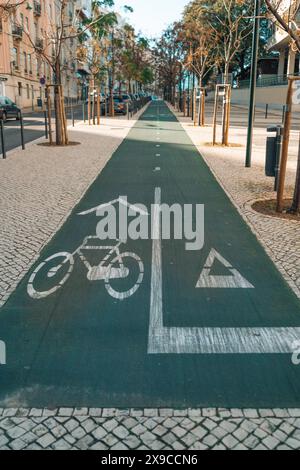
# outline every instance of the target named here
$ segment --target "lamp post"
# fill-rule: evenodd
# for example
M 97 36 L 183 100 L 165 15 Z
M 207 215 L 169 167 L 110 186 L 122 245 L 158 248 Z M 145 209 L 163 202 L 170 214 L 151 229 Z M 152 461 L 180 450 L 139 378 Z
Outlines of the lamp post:
M 257 77 L 257 65 L 259 45 L 260 31 L 260 20 L 261 0 L 255 0 L 255 19 L 253 33 L 252 57 L 251 68 L 250 93 L 249 111 L 248 124 L 247 147 L 246 154 L 246 167 L 249 168 L 251 167 L 252 159 L 252 153 L 253 133 L 255 114 L 256 83 Z

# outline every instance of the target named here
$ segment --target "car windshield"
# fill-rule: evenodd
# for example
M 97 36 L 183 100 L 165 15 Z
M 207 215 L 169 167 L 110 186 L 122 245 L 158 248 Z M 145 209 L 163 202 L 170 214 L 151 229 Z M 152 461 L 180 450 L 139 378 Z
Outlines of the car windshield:
M 122 98 L 118 97 L 114 97 L 114 101 L 118 102 L 122 102 L 123 101 Z
M 130 99 L 129 95 L 124 95 L 121 97 L 125 100 L 129 100 Z

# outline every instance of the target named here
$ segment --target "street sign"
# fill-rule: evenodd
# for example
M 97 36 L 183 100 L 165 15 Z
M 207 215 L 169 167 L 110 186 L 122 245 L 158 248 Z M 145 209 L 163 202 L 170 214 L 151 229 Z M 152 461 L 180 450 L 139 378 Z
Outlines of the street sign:
M 45 86 L 46 84 L 46 78 L 45 77 L 41 77 L 40 80 L 40 85 Z

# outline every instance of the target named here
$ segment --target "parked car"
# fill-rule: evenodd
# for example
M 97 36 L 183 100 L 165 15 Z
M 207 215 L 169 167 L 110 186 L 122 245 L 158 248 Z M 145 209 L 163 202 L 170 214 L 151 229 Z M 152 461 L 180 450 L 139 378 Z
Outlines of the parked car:
M 114 112 L 117 114 L 121 114 L 126 115 L 127 111 L 127 107 L 125 102 L 122 97 L 123 96 L 115 95 L 114 98 Z
M 5 96 L 0 96 L 0 115 L 1 119 L 5 122 L 7 119 L 11 118 L 15 118 L 16 120 L 20 120 L 21 118 L 21 109 L 9 98 Z
M 133 107 L 133 102 L 131 96 L 128 94 L 124 94 L 123 93 L 122 98 L 126 105 L 127 105 L 127 102 L 129 107 L 129 112 L 133 111 L 134 105 Z

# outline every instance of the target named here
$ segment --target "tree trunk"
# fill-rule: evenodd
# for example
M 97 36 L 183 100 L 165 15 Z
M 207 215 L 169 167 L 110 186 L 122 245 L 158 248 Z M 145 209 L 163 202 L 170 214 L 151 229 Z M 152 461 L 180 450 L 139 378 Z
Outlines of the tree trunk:
M 300 146 L 299 144 L 298 160 L 295 186 L 293 202 L 291 209 L 290 208 L 289 213 L 296 214 L 300 215 Z
M 65 113 L 64 102 L 61 98 L 61 73 L 60 60 L 58 59 L 55 65 L 55 79 L 54 94 L 55 116 L 56 140 L 56 145 L 66 145 L 67 141 L 67 132 L 65 124 Z

